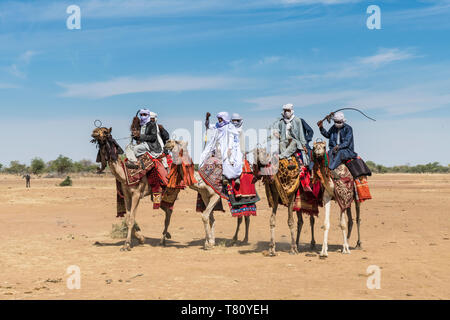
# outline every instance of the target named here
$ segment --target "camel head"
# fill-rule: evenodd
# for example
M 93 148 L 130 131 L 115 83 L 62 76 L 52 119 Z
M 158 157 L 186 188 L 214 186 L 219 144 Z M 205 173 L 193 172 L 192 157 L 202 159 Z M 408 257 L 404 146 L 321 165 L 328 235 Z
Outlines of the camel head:
M 103 143 L 108 140 L 111 136 L 111 134 L 112 128 L 109 128 L 101 127 L 93 130 L 91 137 L 94 138 L 90 141 L 93 143 L 99 143 L 97 144 Z
M 313 143 L 313 153 L 314 157 L 319 159 L 324 157 L 326 152 L 326 142 L 322 141 L 317 141 Z
M 258 180 L 262 176 L 271 176 L 277 172 L 278 168 L 278 159 L 277 155 L 272 154 L 264 148 L 259 148 L 253 149 L 253 173 Z
M 188 146 L 188 142 L 187 141 L 170 139 L 165 143 L 164 149 L 165 149 L 172 152 L 173 160 L 174 164 L 181 164 L 182 162 L 187 163 L 191 163 L 192 161 L 189 155 L 187 147 Z
M 98 173 L 102 172 L 106 167 L 108 161 L 116 161 L 119 159 L 119 155 L 123 154 L 123 150 L 118 144 L 112 137 L 111 133 L 113 128 L 100 127 L 93 130 L 91 135 L 93 139 L 91 141 L 92 143 L 96 143 L 99 150 L 96 162 L 101 163 L 101 167 L 98 171 Z

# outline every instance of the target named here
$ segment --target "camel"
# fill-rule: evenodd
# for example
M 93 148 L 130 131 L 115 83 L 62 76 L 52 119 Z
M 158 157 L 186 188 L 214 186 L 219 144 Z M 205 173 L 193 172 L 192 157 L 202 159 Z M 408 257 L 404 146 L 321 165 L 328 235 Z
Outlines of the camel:
M 273 176 L 265 176 L 264 180 L 263 180 L 266 185 L 266 193 L 267 197 L 273 199 L 272 212 L 270 219 L 270 229 L 271 237 L 269 247 L 269 256 L 276 256 L 275 230 L 276 222 L 276 215 L 279 203 L 279 198 L 281 197 L 274 182 Z M 293 206 L 297 191 L 295 188 L 295 191 L 290 193 L 287 204 L 288 212 L 288 224 L 291 234 L 291 247 L 290 254 L 294 255 L 299 253 L 299 245 L 300 235 L 303 224 L 303 217 L 301 212 L 297 212 L 298 221 L 297 226 L 297 236 L 294 237 L 295 232 L 293 212 Z M 255 172 L 260 172 L 262 168 L 271 165 L 275 171 L 278 169 L 274 164 L 276 159 L 272 156 L 263 148 L 257 148 L 254 150 Z M 312 236 L 311 243 L 311 248 L 315 248 L 314 231 L 314 224 L 315 220 L 314 216 L 310 216 L 311 232 Z M 256 174 L 260 179 L 261 175 Z M 279 170 L 276 174 L 280 174 Z
M 125 173 L 118 155 L 124 152 L 111 136 L 112 127 L 108 129 L 103 127 L 94 129 L 92 136 L 92 142 L 97 143 L 99 148 L 99 152 L 101 167 L 97 172 L 103 172 L 108 164 L 112 174 L 121 183 L 125 201 L 126 213 L 126 222 L 128 229 L 127 237 L 120 251 L 131 251 L 131 240 L 132 236 L 137 238 L 140 244 L 144 244 L 145 238 L 135 227 L 137 209 L 139 205 L 140 200 L 151 193 L 147 179 L 143 178 L 138 184 L 131 186 L 127 186 Z M 165 224 L 163 234 L 160 242 L 163 247 L 166 243 L 166 239 L 170 239 L 171 236 L 168 230 L 172 213 L 171 209 L 160 207 L 165 213 Z
M 213 249 L 215 245 L 215 220 L 213 210 L 217 203 L 220 201 L 221 197 L 205 182 L 196 170 L 193 175 L 198 182 L 188 186 L 199 193 L 206 207 L 206 208 L 202 214 L 202 220 L 204 224 L 205 232 L 205 238 L 204 249 L 206 250 Z M 191 162 L 187 148 L 188 142 L 180 140 L 175 140 L 171 139 L 166 142 L 164 149 L 171 151 L 175 162 L 177 155 L 182 154 L 185 162 Z M 250 222 L 250 216 L 245 216 L 245 236 L 243 242 L 244 244 L 248 243 L 249 226 Z M 236 231 L 233 238 L 232 243 L 233 244 L 237 243 L 239 230 L 243 219 L 238 217 Z M 183 174 L 181 169 L 179 174 Z
M 328 234 L 330 227 L 330 212 L 331 200 L 335 198 L 335 185 L 331 176 L 332 173 L 325 165 L 324 157 L 326 152 L 326 143 L 321 141 L 315 141 L 313 148 L 313 154 L 315 163 L 318 165 L 321 173 L 321 182 L 324 187 L 324 194 L 323 196 L 325 211 L 324 223 L 322 227 L 324 230 L 324 238 L 320 257 L 328 257 Z M 346 209 L 348 219 L 347 232 L 346 228 L 344 211 L 340 211 L 340 227 L 342 231 L 343 243 L 342 254 L 349 254 L 350 252 L 348 241 L 351 234 L 353 224 L 351 208 Z M 356 249 L 361 249 L 360 230 L 360 203 L 356 201 L 354 188 L 351 191 L 351 196 L 355 202 L 358 237 Z M 338 174 L 348 171 L 347 167 L 343 163 L 334 171 Z

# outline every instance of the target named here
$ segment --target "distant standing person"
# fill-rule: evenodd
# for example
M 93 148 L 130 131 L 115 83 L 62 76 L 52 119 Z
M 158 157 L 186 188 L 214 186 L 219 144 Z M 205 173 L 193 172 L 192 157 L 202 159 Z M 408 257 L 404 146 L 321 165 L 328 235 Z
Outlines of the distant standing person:
M 31 178 L 32 177 L 28 174 L 24 175 L 23 178 L 25 178 L 26 182 L 26 188 L 30 188 L 31 186 L 31 182 L 30 184 Z

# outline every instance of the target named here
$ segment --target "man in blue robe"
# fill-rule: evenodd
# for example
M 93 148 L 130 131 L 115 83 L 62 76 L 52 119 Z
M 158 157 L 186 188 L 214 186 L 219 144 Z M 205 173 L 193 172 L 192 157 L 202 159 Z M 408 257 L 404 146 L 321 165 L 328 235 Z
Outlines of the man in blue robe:
M 336 112 L 333 117 L 334 124 L 328 131 L 323 128 L 323 121 L 319 121 L 318 124 L 321 133 L 325 138 L 329 139 L 329 168 L 332 170 L 336 169 L 342 163 L 347 160 L 353 159 L 357 157 L 357 153 L 354 152 L 354 145 L 353 130 L 351 126 L 345 123 L 346 121 L 343 112 Z

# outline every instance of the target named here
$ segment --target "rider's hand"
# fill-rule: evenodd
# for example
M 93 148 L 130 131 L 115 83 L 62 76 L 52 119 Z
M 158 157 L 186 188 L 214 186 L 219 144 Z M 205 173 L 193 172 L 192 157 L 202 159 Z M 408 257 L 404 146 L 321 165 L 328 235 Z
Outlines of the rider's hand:
M 140 136 L 140 132 L 137 130 L 133 130 L 132 132 L 132 136 L 135 138 L 139 138 Z
M 319 128 L 322 128 L 323 126 L 323 122 L 321 119 L 317 124 Z
M 339 145 L 336 145 L 333 149 L 333 153 L 336 153 L 339 149 Z

